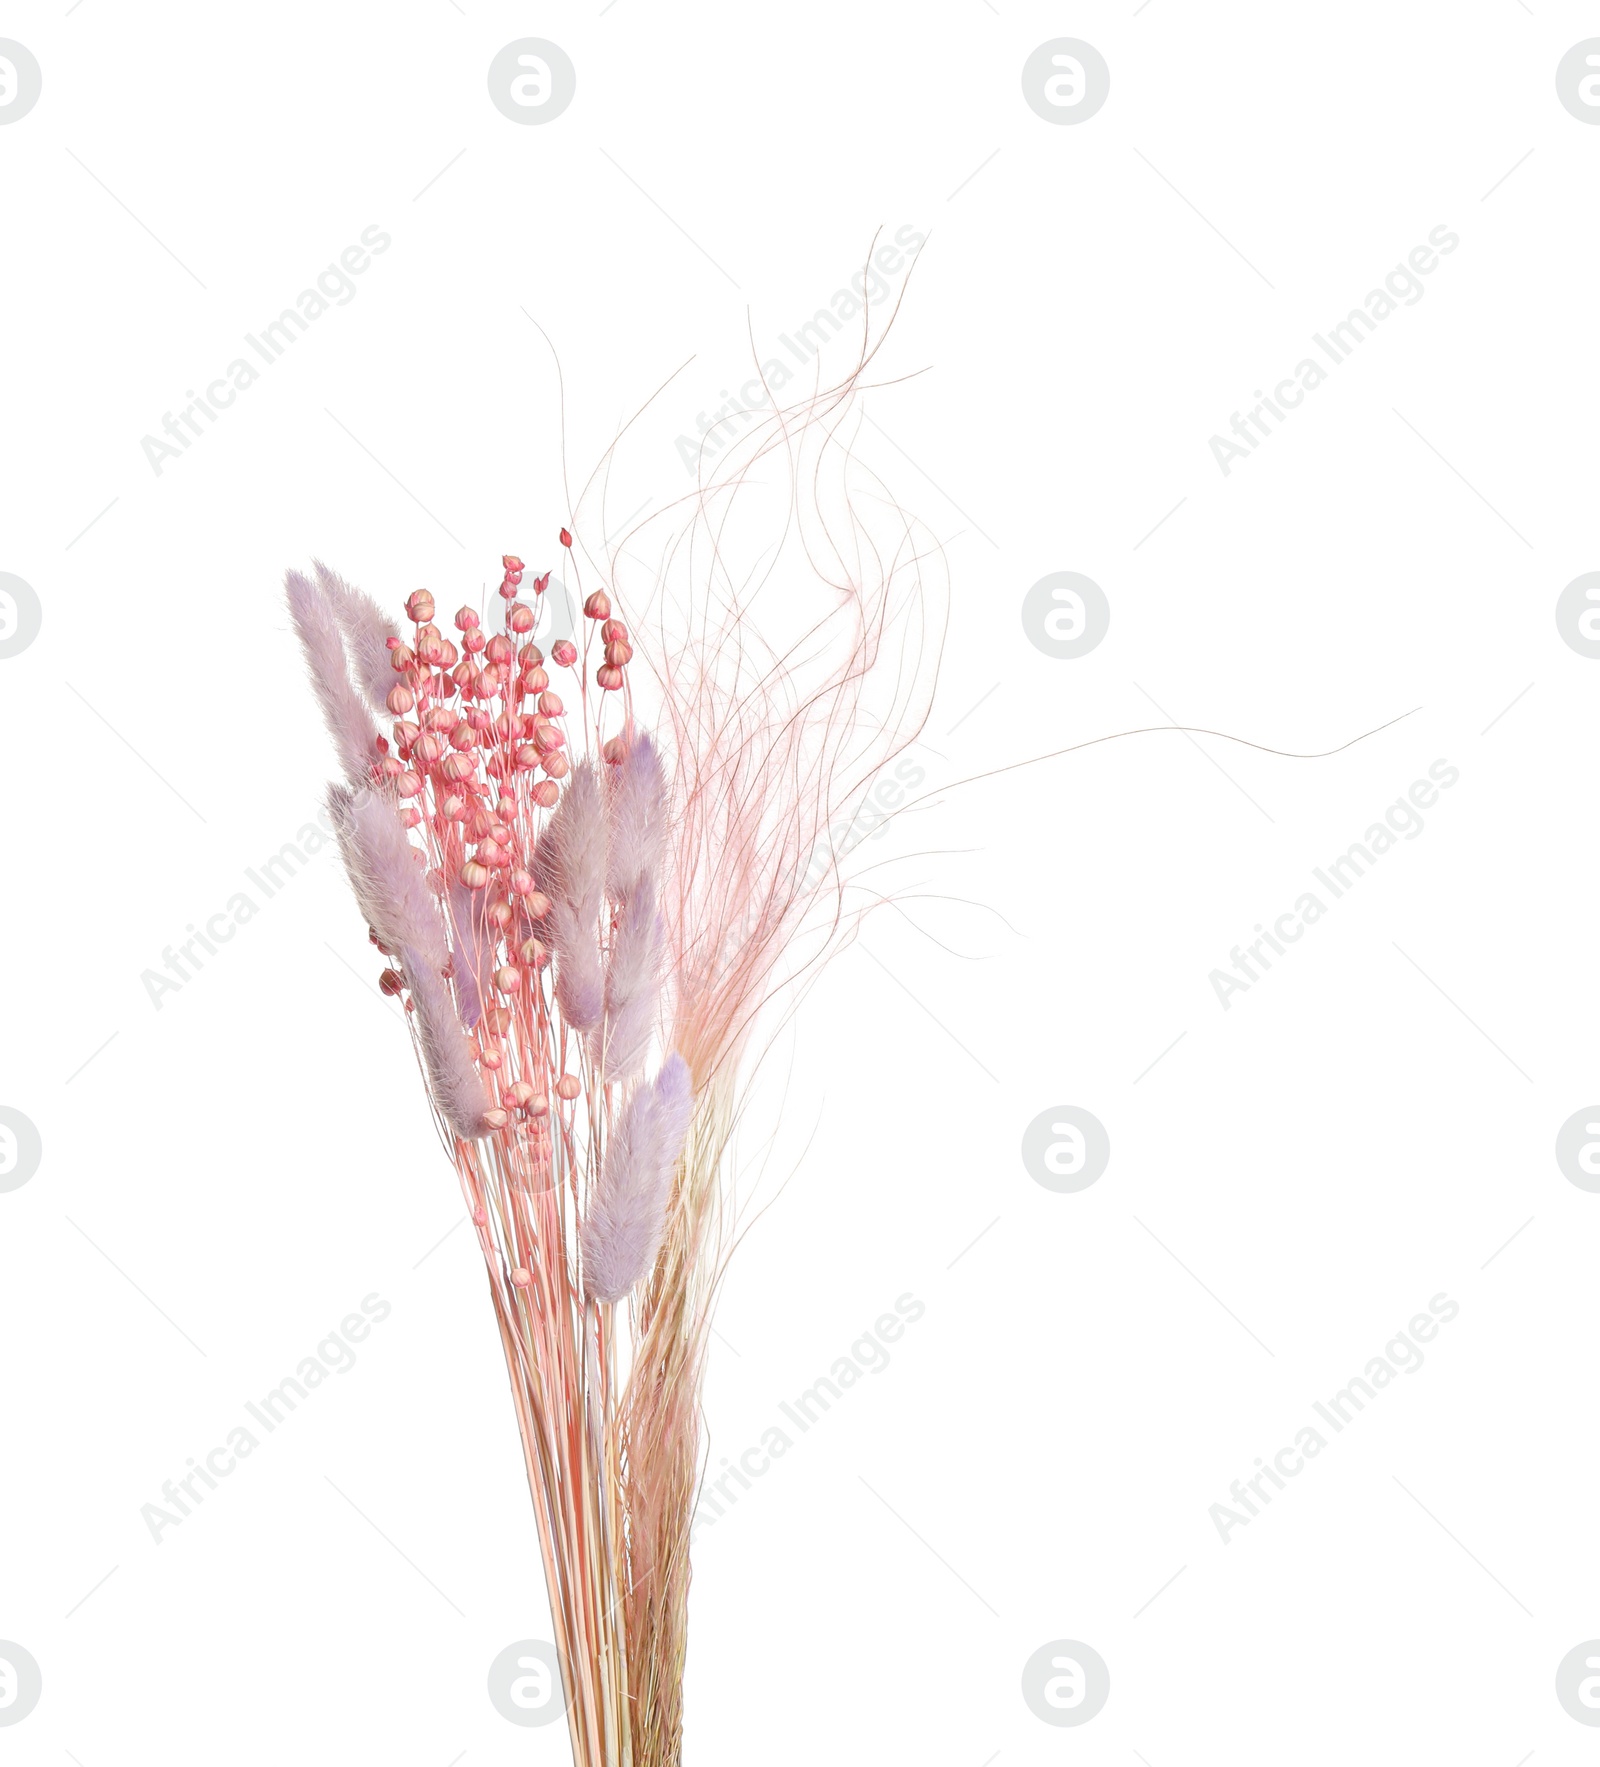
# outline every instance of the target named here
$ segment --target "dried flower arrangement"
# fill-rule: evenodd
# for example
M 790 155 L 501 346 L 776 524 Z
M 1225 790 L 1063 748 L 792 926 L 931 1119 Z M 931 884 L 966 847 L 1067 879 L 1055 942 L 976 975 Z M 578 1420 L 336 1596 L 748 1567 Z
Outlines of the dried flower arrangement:
M 542 649 L 532 640 L 548 578 L 505 556 L 497 617 L 465 604 L 447 637 L 426 589 L 409 596 L 407 631 L 327 567 L 287 576 L 288 603 L 344 776 L 329 792 L 341 853 L 373 941 L 388 961 L 380 985 L 403 1001 L 436 1121 L 455 1166 L 485 1262 L 527 1467 L 578 1767 L 666 1767 L 681 1760 L 690 1532 L 701 1469 L 700 1401 L 713 1301 L 736 1221 L 729 1144 L 753 1058 L 864 909 L 849 899 L 828 831 L 921 728 L 943 639 L 937 551 L 855 457 L 856 401 L 871 349 L 852 375 L 755 427 L 690 497 L 598 554 L 605 587 L 583 600 L 587 638 Z M 740 531 L 763 539 L 761 568 L 739 573 L 729 562 Z M 652 533 L 664 534 L 636 597 L 621 585 Z M 780 500 L 751 520 L 744 506 L 757 479 Z M 605 481 L 599 471 L 568 518 L 576 530 Z M 560 531 L 574 573 L 584 550 Z

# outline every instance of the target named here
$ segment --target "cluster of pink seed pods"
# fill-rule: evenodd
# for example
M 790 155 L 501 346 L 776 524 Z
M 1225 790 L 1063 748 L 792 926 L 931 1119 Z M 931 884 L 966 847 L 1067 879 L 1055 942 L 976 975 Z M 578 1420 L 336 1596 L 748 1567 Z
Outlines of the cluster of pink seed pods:
M 583 1090 L 578 1075 L 564 1070 L 567 1039 L 536 978 L 552 959 L 540 929 L 552 902 L 535 884 L 538 837 L 570 774 L 566 701 L 551 687 L 545 655 L 530 638 L 537 621 L 535 607 L 518 598 L 525 571 L 521 558 L 505 555 L 500 589 L 504 629 L 487 634 L 478 610 L 464 605 L 454 616 L 455 639 L 437 626 L 434 596 L 420 588 L 405 601 L 412 635 L 387 638 L 395 681 L 385 700 L 395 719 L 391 740 L 379 735 L 372 777 L 389 783 L 401 801 L 401 819 L 423 842 L 414 852 L 452 927 L 452 980 L 470 1030 L 476 1061 L 500 1099 L 485 1119 L 496 1131 L 516 1122 L 541 1130 L 556 1100 L 569 1105 Z M 583 612 L 598 629 L 603 654 L 593 679 L 602 692 L 621 690 L 632 649 L 603 589 L 588 596 Z M 582 718 L 588 700 L 579 649 L 565 638 L 551 645 L 550 663 L 573 674 Z M 379 978 L 383 992 L 406 995 L 411 985 L 401 968 L 391 966 Z M 602 751 L 613 764 L 626 752 L 622 739 L 613 738 Z M 535 598 L 548 590 L 548 571 L 529 584 Z M 471 953 L 475 976 L 461 975 L 462 952 Z

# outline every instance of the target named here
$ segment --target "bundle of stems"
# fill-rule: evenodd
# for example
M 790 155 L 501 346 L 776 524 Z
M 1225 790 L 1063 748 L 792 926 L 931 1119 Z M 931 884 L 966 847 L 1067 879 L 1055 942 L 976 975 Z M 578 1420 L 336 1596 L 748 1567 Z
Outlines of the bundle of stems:
M 738 1222 L 729 1150 L 752 1066 L 857 920 L 832 831 L 922 725 L 941 643 L 938 554 L 857 458 L 858 399 L 873 352 L 867 345 L 846 380 L 771 411 L 684 498 L 590 554 L 580 535 L 603 509 L 614 449 L 575 500 L 560 538 L 581 596 L 585 564 L 602 582 L 583 599 L 584 641 L 533 642 L 549 580 L 506 556 L 496 611 L 464 604 L 446 635 L 428 590 L 409 595 L 404 628 L 326 566 L 287 575 L 289 607 L 342 768 L 329 803 L 353 890 L 386 965 L 379 985 L 402 1001 L 440 1134 L 454 1162 L 484 1261 L 522 1440 L 577 1767 L 672 1767 L 682 1759 L 691 1526 L 702 1467 L 701 1399 L 713 1305 Z

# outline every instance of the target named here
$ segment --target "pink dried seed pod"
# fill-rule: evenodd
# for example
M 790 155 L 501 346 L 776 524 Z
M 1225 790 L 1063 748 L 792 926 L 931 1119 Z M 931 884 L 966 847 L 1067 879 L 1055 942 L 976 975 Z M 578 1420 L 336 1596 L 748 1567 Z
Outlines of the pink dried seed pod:
M 420 775 L 410 770 L 405 770 L 396 779 L 395 783 L 397 792 L 401 798 L 416 797 L 423 789 L 423 781 Z
M 444 751 L 443 745 L 438 737 L 431 733 L 423 733 L 417 737 L 412 746 L 412 752 L 419 762 L 431 765 L 439 760 Z
M 421 662 L 431 668 L 438 667 L 446 661 L 447 647 L 442 640 L 431 638 L 420 640 L 416 654 Z
M 549 678 L 543 667 L 535 666 L 525 673 L 523 683 L 525 690 L 531 694 L 542 693 L 548 685 Z
M 440 653 L 437 660 L 437 665 L 447 670 L 452 669 L 460 660 L 460 653 L 454 642 L 447 639 L 442 639 L 438 641 Z
M 530 796 L 539 807 L 548 809 L 554 806 L 558 800 L 559 794 L 558 788 L 550 779 L 540 781 L 531 788 Z
M 481 1065 L 493 1071 L 497 1070 L 503 1065 L 504 1057 L 498 1049 L 488 1048 L 482 1051 L 479 1058 Z
M 487 838 L 493 822 L 488 812 L 481 803 L 475 803 L 467 820 L 467 834 L 474 840 L 482 840 Z
M 464 754 L 454 753 L 444 757 L 439 766 L 439 771 L 442 777 L 447 780 L 461 782 L 472 778 L 477 770 L 474 759 Z
M 585 615 L 592 620 L 604 621 L 609 618 L 611 610 L 610 600 L 605 591 L 596 589 L 585 599 L 583 611 Z
M 515 648 L 504 635 L 495 635 L 489 639 L 485 648 L 485 655 L 489 661 L 498 664 L 510 663 L 515 657 Z
M 502 1091 L 502 1102 L 510 1108 L 525 1109 L 535 1095 L 535 1087 L 525 1079 L 514 1083 Z
M 549 1099 L 543 1095 L 536 1095 L 527 1107 L 527 1114 L 534 1118 L 540 1118 L 548 1115 L 550 1108 Z
M 497 1130 L 503 1128 L 509 1120 L 509 1114 L 499 1107 L 484 1111 L 482 1118 L 483 1124 L 490 1130 Z
M 392 997 L 401 993 L 405 985 L 403 976 L 397 971 L 388 967 L 381 973 L 378 984 L 382 993 Z
M 440 815 L 449 822 L 459 820 L 466 815 L 467 805 L 465 798 L 458 794 L 452 793 L 444 798 L 440 806 Z
M 386 705 L 391 712 L 398 716 L 409 712 L 415 707 L 416 699 L 412 690 L 403 685 L 398 685 L 391 689 L 386 697 Z
M 448 733 L 456 721 L 456 715 L 451 708 L 440 706 L 431 708 L 423 718 L 424 727 L 438 733 Z
M 510 1008 L 500 1005 L 485 1006 L 482 1016 L 482 1023 L 490 1032 L 499 1035 L 508 1030 L 513 1022 L 513 1014 Z
M 390 651 L 391 667 L 397 672 L 412 668 L 417 660 L 416 654 L 402 642 L 396 644 Z
M 419 590 L 412 593 L 407 599 L 405 605 L 408 615 L 417 623 L 426 623 L 433 619 L 435 611 L 434 597 L 427 590 Z
M 507 996 L 515 995 L 520 990 L 522 983 L 521 973 L 513 966 L 508 964 L 500 966 L 494 973 L 494 984 L 498 991 Z
M 488 1216 L 487 1209 L 480 1205 L 472 1209 L 471 1218 L 474 1224 L 481 1227 L 487 1224 Z
M 631 660 L 633 653 L 631 645 L 625 640 L 614 640 L 606 644 L 605 654 L 607 663 L 621 667 Z
M 464 605 L 456 612 L 454 623 L 457 629 L 463 632 L 469 631 L 480 624 L 479 614 L 470 606 Z
M 401 811 L 401 821 L 408 830 L 421 826 L 424 819 L 421 810 L 412 804 Z
M 503 781 L 506 774 L 513 770 L 512 758 L 497 750 L 485 760 L 485 771 L 490 777 L 498 782 Z
M 491 903 L 487 911 L 487 918 L 502 932 L 511 927 L 514 917 L 514 911 L 509 901 L 501 898 Z
M 465 713 L 466 721 L 472 729 L 480 734 L 489 730 L 493 721 L 493 715 L 485 709 L 480 707 L 473 707 Z
M 570 773 L 570 764 L 565 754 L 555 751 L 545 755 L 542 763 L 544 771 L 550 780 L 560 780 Z
M 518 652 L 518 660 L 524 671 L 541 665 L 544 661 L 544 655 L 541 649 L 535 644 L 530 642 L 521 646 Z
M 449 733 L 449 740 L 452 747 L 461 751 L 470 749 L 476 745 L 476 734 L 464 718 L 454 721 Z
M 459 690 L 465 690 L 472 680 L 475 671 L 473 665 L 466 660 L 462 660 L 449 671 L 449 678 Z
M 626 640 L 628 636 L 628 629 L 622 622 L 615 619 L 608 619 L 601 628 L 601 637 L 608 642 L 615 640 Z
M 510 609 L 508 622 L 511 630 L 519 634 L 531 631 L 535 624 L 535 615 L 532 609 L 519 602 L 514 602 Z
M 560 666 L 570 667 L 577 661 L 577 646 L 568 640 L 560 640 L 553 645 L 551 654 L 554 661 Z
M 546 947 L 539 939 L 530 936 L 519 944 L 517 955 L 520 962 L 531 968 L 542 968 L 549 962 L 549 955 Z
M 460 880 L 470 890 L 484 889 L 490 881 L 490 871 L 486 866 L 474 860 L 468 860 L 463 864 L 460 874 Z
M 629 744 L 624 736 L 618 735 L 607 740 L 602 749 L 602 757 L 608 764 L 619 765 L 626 759 L 629 752 Z
M 551 717 L 561 716 L 564 711 L 564 704 L 559 695 L 550 691 L 545 691 L 540 694 L 539 703 L 539 710 L 545 715 Z
M 512 891 L 521 896 L 530 898 L 537 893 L 535 882 L 529 871 L 519 868 L 513 871 L 509 880 Z
M 524 1290 L 531 1285 L 532 1278 L 529 1269 L 518 1265 L 511 1273 L 511 1279 L 514 1285 Z
M 596 682 L 605 691 L 615 691 L 622 686 L 624 677 L 622 667 L 608 663 L 602 665 L 596 672 Z
M 536 728 L 533 738 L 534 744 L 543 753 L 552 752 L 566 747 L 566 739 L 562 732 L 553 725 L 541 724 Z
M 403 749 L 411 745 L 420 734 L 420 727 L 417 723 L 407 720 L 399 720 L 393 727 L 393 736 L 397 746 Z
M 493 867 L 505 862 L 505 852 L 492 840 L 486 838 L 480 842 L 474 855 L 479 863 Z
M 513 761 L 514 768 L 519 771 L 528 771 L 538 767 L 540 760 L 539 750 L 529 742 L 518 746 L 514 752 Z
M 545 918 L 550 912 L 552 905 L 551 897 L 538 889 L 533 889 L 525 894 L 522 904 L 524 912 L 531 918 L 537 920 Z
M 575 1075 L 569 1074 L 564 1074 L 557 1083 L 556 1090 L 558 1095 L 564 1100 L 570 1101 L 575 1099 L 579 1096 L 581 1089 L 581 1083 Z
M 468 656 L 476 656 L 482 653 L 486 647 L 486 640 L 482 632 L 478 630 L 466 632 L 462 641 L 462 648 Z

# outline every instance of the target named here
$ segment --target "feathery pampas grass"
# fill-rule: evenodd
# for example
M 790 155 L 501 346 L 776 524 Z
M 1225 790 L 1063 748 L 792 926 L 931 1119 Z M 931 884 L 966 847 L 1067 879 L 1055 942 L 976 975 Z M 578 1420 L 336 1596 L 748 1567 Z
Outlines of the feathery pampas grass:
M 857 399 L 875 352 L 865 341 L 856 371 L 754 429 L 689 496 L 590 554 L 580 536 L 601 521 L 611 454 L 577 501 L 561 542 L 607 584 L 586 596 L 586 643 L 556 642 L 548 659 L 531 638 L 546 582 L 506 556 L 499 619 L 463 605 L 447 638 L 427 590 L 409 597 L 407 632 L 326 566 L 287 575 L 288 604 L 345 779 L 329 791 L 341 852 L 373 941 L 389 960 L 380 986 L 403 1001 L 441 1134 L 454 1160 L 485 1263 L 524 1449 L 578 1767 L 673 1767 L 681 1760 L 690 1527 L 701 1467 L 700 1397 L 714 1299 L 735 1224 L 728 1148 L 749 1068 L 862 913 L 833 862 L 817 867 L 829 828 L 921 728 L 943 638 L 939 553 L 856 457 Z M 368 706 L 395 720 L 381 736 Z

